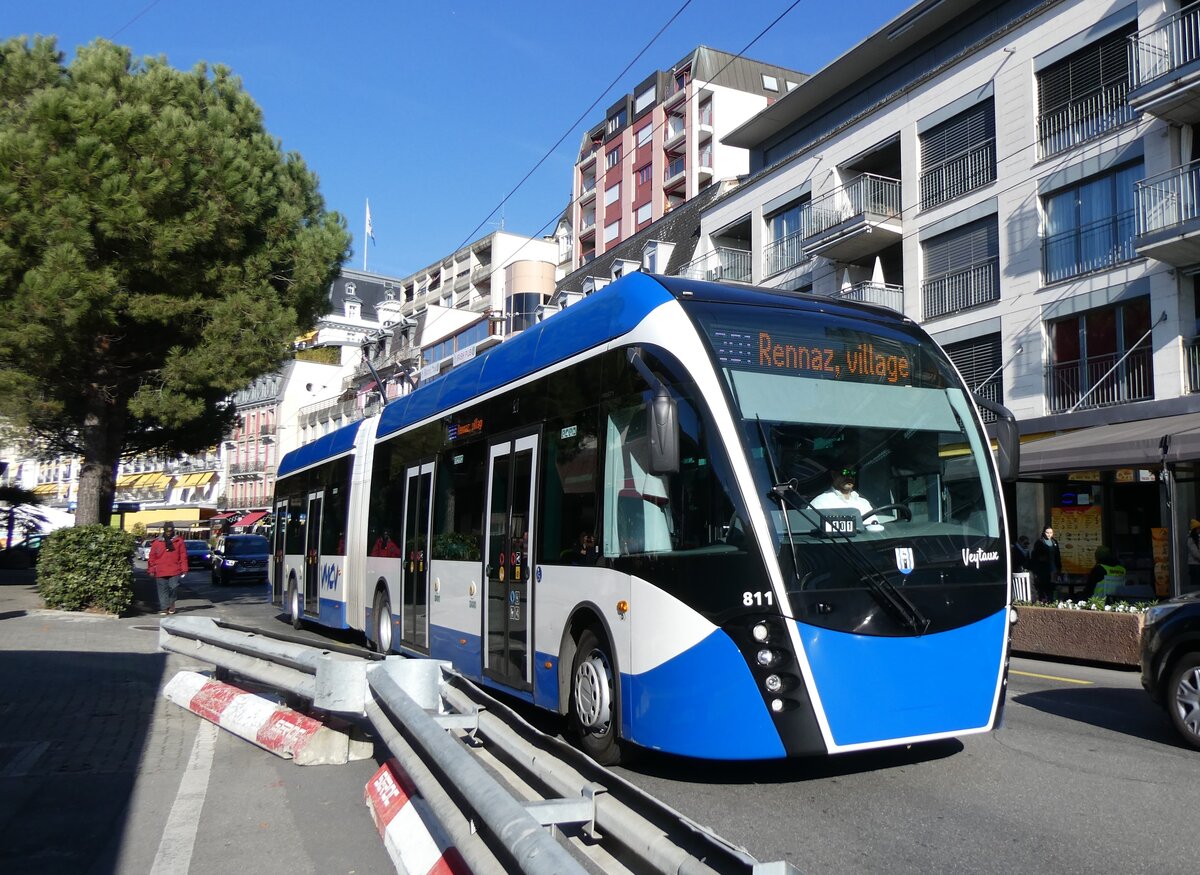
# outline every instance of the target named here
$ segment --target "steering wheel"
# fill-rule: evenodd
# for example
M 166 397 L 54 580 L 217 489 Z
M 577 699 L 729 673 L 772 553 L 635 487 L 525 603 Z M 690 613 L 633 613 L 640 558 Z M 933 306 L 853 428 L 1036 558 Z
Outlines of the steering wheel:
M 864 520 L 883 511 L 896 511 L 897 515 L 907 521 L 911 521 L 912 515 L 910 508 L 907 505 L 899 503 L 894 503 L 871 508 L 867 511 L 862 512 L 861 516 Z

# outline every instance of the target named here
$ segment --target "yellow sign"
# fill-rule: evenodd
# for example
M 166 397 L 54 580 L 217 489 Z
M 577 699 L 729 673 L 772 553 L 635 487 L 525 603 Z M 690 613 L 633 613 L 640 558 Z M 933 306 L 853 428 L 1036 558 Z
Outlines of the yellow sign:
M 1087 574 L 1095 566 L 1095 552 L 1102 542 L 1102 526 L 1101 507 L 1096 505 L 1085 507 L 1054 507 L 1051 511 L 1052 525 L 1059 543 L 1064 573 L 1075 574 Z
M 1115 471 L 1114 481 L 1118 483 L 1130 483 L 1135 482 L 1135 473 L 1133 469 L 1119 469 Z
M 1099 471 L 1082 471 L 1069 473 L 1067 479 L 1073 481 L 1096 482 L 1100 482 L 1101 476 Z

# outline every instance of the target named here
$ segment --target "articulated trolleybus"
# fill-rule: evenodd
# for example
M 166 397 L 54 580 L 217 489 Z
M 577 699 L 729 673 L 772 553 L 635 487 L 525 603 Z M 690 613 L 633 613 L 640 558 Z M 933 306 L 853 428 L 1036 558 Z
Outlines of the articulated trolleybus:
M 1014 457 L 1015 430 L 1008 414 L 996 458 L 971 395 L 950 360 L 916 323 L 878 307 L 637 273 L 626 277 L 383 407 L 380 414 L 341 428 L 287 454 L 278 466 L 272 593 L 295 622 L 361 630 L 378 650 L 443 659 L 472 680 L 565 715 L 579 744 L 601 763 L 618 762 L 624 743 L 698 758 L 743 759 L 852 751 L 988 731 L 997 724 L 1004 702 L 1010 573 L 999 468 Z

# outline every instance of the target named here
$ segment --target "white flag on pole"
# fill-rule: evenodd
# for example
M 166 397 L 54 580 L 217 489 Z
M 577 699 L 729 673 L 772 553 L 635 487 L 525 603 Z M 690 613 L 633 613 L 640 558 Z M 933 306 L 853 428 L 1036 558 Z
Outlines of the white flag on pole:
M 365 225 L 366 235 L 372 242 L 376 242 L 373 233 L 373 227 L 369 203 L 369 198 L 366 201 L 366 220 Z

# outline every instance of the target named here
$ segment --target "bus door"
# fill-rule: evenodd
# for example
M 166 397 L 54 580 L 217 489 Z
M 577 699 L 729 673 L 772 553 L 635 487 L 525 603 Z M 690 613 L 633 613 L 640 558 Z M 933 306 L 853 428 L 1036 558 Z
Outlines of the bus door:
M 533 553 L 535 466 L 538 436 L 534 434 L 493 444 L 489 451 L 486 546 L 485 607 L 483 620 L 486 643 L 484 651 L 484 674 L 508 685 L 527 689 L 531 687 L 530 592 Z
M 405 523 L 402 548 L 403 564 L 402 624 L 401 641 L 414 648 L 428 651 L 428 623 L 429 587 L 428 566 L 432 511 L 432 497 L 434 464 L 430 462 L 408 468 L 406 474 Z
M 309 493 L 306 520 L 305 557 L 304 600 L 304 614 L 314 616 L 319 615 L 320 571 L 320 544 L 323 492 Z
M 288 525 L 288 503 L 286 499 L 275 503 L 275 521 L 272 534 L 272 603 L 282 604 L 285 597 L 284 562 L 286 540 Z

